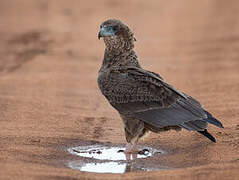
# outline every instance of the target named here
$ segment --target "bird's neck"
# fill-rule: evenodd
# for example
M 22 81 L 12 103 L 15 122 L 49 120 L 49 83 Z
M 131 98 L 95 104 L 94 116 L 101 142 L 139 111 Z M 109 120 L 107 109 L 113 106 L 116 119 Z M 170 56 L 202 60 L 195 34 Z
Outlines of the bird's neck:
M 137 57 L 137 56 L 134 50 L 133 49 L 129 51 L 128 51 L 118 54 L 108 54 L 110 53 L 106 50 L 105 49 L 105 53 L 102 66 L 101 69 L 105 69 L 117 67 L 127 66 L 131 66 L 140 67 Z
M 104 42 L 106 47 L 105 50 L 105 55 L 115 57 L 113 56 L 118 56 L 118 55 L 130 52 L 134 47 L 134 40 L 133 33 L 130 37 L 129 35 L 125 37 L 124 36 L 120 36 L 104 37 Z

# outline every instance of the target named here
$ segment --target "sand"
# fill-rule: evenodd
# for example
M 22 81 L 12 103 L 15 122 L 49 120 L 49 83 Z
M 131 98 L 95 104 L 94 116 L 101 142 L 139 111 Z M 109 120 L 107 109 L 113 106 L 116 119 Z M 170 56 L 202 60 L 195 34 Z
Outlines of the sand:
M 239 47 L 239 1 L 195 1 L 185 0 L 174 2 L 159 0 L 146 1 L 142 0 L 120 1 L 104 0 L 100 1 L 46 0 L 36 1 L 30 0 L 10 1 L 2 0 L 0 4 L 0 109 L 0 178 L 5 180 L 12 179 L 113 179 L 193 179 L 198 180 L 239 179 Z M 133 30 L 137 39 L 136 48 L 142 66 L 146 69 L 160 73 L 170 84 L 196 98 L 218 119 L 222 122 L 225 128 L 221 129 L 210 125 L 208 129 L 216 138 L 218 143 L 212 143 L 195 132 L 182 131 L 178 133 L 172 131 L 161 134 L 151 134 L 139 143 L 167 151 L 167 155 L 151 157 L 143 163 L 164 165 L 173 168 L 168 170 L 145 172 L 131 172 L 123 174 L 100 174 L 83 172 L 67 168 L 67 162 L 81 158 L 69 154 L 66 149 L 74 146 L 107 143 L 113 145 L 125 144 L 123 125 L 117 112 L 112 108 L 101 94 L 97 86 L 97 73 L 102 61 L 104 48 L 103 41 L 97 41 L 97 35 L 100 23 L 109 18 L 119 18 L 128 24 Z

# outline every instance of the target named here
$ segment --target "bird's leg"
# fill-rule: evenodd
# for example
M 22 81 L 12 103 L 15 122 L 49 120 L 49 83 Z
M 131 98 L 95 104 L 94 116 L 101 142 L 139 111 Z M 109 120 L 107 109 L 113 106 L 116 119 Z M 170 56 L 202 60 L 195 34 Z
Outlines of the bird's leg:
M 127 143 L 125 147 L 125 153 L 128 154 L 137 154 L 139 150 L 138 149 L 135 142 L 134 144 L 131 143 Z
M 138 137 L 137 135 L 136 137 L 132 138 L 130 142 L 126 144 L 125 151 L 126 155 L 127 153 L 130 154 L 137 154 L 139 151 L 137 147 Z
M 143 134 L 144 130 L 144 123 L 141 121 L 129 115 L 125 115 L 121 114 L 121 116 L 123 120 L 125 127 L 125 134 L 127 143 L 125 149 L 125 153 L 128 154 L 137 154 L 139 151 L 136 145 L 137 145 L 138 140 L 141 135 Z

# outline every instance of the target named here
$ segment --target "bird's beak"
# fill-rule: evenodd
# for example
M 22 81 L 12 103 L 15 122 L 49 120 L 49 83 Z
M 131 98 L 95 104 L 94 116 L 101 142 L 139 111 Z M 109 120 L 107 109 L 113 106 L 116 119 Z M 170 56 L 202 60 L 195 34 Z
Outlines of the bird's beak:
M 100 37 L 105 37 L 114 36 L 115 35 L 115 31 L 111 28 L 113 27 L 102 27 L 99 32 L 98 35 L 98 39 L 102 38 Z
M 102 37 L 101 32 L 100 30 L 98 34 L 98 39 L 100 39 Z

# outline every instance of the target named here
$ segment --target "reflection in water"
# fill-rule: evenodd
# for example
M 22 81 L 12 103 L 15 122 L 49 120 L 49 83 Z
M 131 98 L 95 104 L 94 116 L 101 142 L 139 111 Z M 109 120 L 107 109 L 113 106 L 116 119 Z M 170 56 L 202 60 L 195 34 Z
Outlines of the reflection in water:
M 127 155 L 123 152 L 125 147 L 115 147 L 96 145 L 94 146 L 82 146 L 70 148 L 68 150 L 71 154 L 78 155 L 78 156 L 90 158 L 93 162 L 89 162 L 89 158 L 87 161 L 85 159 L 74 161 L 68 161 L 68 167 L 79 170 L 88 172 L 105 173 L 121 173 L 137 171 L 148 171 L 157 170 L 168 169 L 170 168 L 158 166 L 158 164 L 154 165 L 136 163 L 136 162 L 131 160 L 139 158 L 146 158 L 151 156 L 157 153 L 164 153 L 163 151 L 159 151 L 155 149 L 148 147 L 141 147 L 142 151 L 137 154 L 127 154 Z
M 126 163 L 113 162 L 95 163 L 83 163 L 80 161 L 72 161 L 68 163 L 68 165 L 70 168 L 79 170 L 87 172 L 105 173 L 124 173 L 126 170 Z
M 152 166 L 152 165 L 146 167 L 145 165 L 139 164 L 137 163 L 121 162 L 114 161 L 106 162 L 92 163 L 94 162 L 89 163 L 79 160 L 77 161 L 72 161 L 68 162 L 68 167 L 78 170 L 86 172 L 106 173 L 122 173 L 140 171 L 147 171 L 162 170 L 171 169 L 169 168 L 156 165 Z

